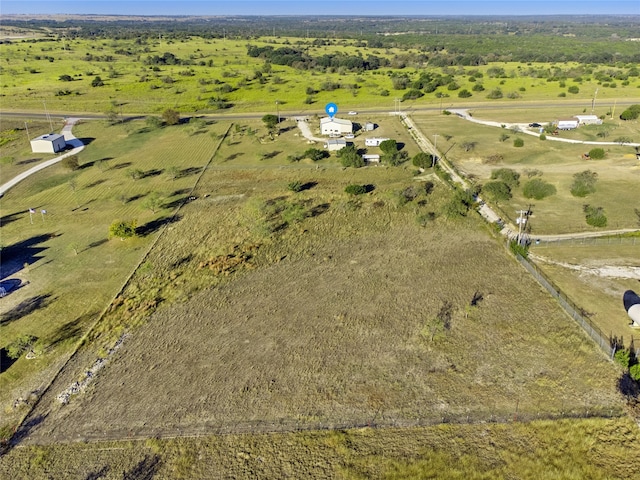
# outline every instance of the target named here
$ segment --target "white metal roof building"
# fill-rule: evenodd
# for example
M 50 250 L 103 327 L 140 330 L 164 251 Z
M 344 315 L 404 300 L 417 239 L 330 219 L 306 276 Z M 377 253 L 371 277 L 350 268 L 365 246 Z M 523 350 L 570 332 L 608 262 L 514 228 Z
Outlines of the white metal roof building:
M 45 134 L 35 138 L 30 141 L 32 152 L 37 153 L 56 153 L 62 150 L 66 147 L 66 142 L 64 136 L 60 134 L 55 134 Z
M 384 141 L 389 140 L 389 138 L 373 137 L 371 138 L 366 138 L 365 141 L 365 146 L 378 146 Z
M 595 115 L 575 115 L 574 118 L 578 120 L 579 124 L 586 125 L 590 124 L 594 124 L 599 125 L 603 123 L 602 120 Z
M 346 140 L 343 138 L 339 138 L 335 139 L 330 139 L 325 143 L 324 147 L 330 151 L 337 151 L 345 147 L 346 147 Z
M 326 117 L 320 119 L 320 126 L 322 135 L 342 134 L 352 133 L 353 127 L 352 123 L 350 120 Z

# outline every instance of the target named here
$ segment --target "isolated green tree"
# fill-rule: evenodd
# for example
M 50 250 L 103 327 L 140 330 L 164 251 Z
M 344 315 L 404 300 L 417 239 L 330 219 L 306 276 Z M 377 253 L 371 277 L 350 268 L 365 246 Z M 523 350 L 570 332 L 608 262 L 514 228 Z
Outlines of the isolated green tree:
M 109 228 L 109 237 L 112 238 L 116 237 L 122 240 L 132 237 L 136 235 L 136 221 L 114 221 Z
M 510 188 L 514 188 L 518 186 L 519 182 L 520 174 L 514 170 L 509 168 L 500 168 L 492 170 L 491 175 L 491 179 L 495 179 L 500 180 L 507 184 Z
M 389 140 L 382 141 L 379 146 L 380 150 L 385 154 L 393 154 L 397 152 L 398 150 L 398 146 L 396 140 L 392 139 L 387 139 Z
M 278 124 L 278 117 L 275 115 L 271 114 L 267 114 L 262 117 L 263 124 L 264 123 L 266 128 L 271 132 L 275 130 Z
M 523 190 L 523 195 L 527 198 L 533 198 L 537 200 L 541 200 L 547 197 L 556 193 L 556 188 L 554 185 L 550 184 L 539 178 L 535 178 L 525 183 Z
M 572 195 L 578 197 L 584 197 L 596 191 L 595 185 L 596 185 L 598 174 L 595 172 L 589 170 L 585 170 L 587 171 L 580 172 L 573 175 L 573 182 L 570 189 Z
M 16 359 L 18 358 L 25 352 L 32 349 L 37 337 L 27 334 L 23 334 L 15 340 L 8 345 L 5 349 L 6 353 L 9 358 Z
M 62 162 L 63 167 L 71 171 L 73 171 L 79 169 L 79 160 L 77 155 L 72 155 L 63 159 Z
M 91 83 L 92 87 L 97 87 L 104 86 L 104 83 L 100 76 L 96 76 L 92 81 Z
M 596 227 L 606 227 L 607 223 L 607 218 L 602 207 L 595 207 L 587 204 L 583 206 L 583 210 L 585 214 L 586 222 L 589 225 Z
M 175 125 L 179 123 L 180 121 L 180 114 L 176 110 L 169 108 L 162 112 L 162 117 L 166 125 Z
M 511 198 L 511 190 L 508 185 L 503 181 L 497 180 L 495 181 L 491 181 L 482 186 L 481 192 L 487 199 L 496 203 L 507 201 Z
M 589 157 L 596 160 L 605 158 L 606 154 L 605 150 L 603 148 L 598 147 L 591 149 L 589 152 Z
M 417 167 L 426 169 L 432 167 L 433 161 L 433 156 L 430 154 L 424 152 L 420 152 L 414 156 L 412 160 L 412 164 Z
M 350 195 L 354 195 L 353 196 L 365 194 L 367 191 L 366 186 L 362 185 L 354 184 L 350 184 L 345 188 L 345 192 Z
M 142 203 L 142 208 L 150 210 L 154 215 L 157 210 L 161 208 L 164 200 L 162 196 L 157 192 L 154 191 L 149 194 Z
M 354 145 L 349 145 L 337 151 L 337 155 L 340 160 L 341 164 L 345 167 L 351 167 L 358 168 L 363 167 L 365 163 L 361 155 L 357 151 Z
M 514 147 L 523 147 L 524 145 L 524 140 L 521 138 L 516 138 L 514 141 Z

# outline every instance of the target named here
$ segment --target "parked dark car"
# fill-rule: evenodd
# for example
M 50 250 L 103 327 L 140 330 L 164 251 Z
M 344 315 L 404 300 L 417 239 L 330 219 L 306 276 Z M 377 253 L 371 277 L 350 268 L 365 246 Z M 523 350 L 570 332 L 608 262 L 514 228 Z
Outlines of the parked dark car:
M 529 127 L 537 128 L 542 126 L 541 124 L 537 123 L 533 122 L 535 123 L 531 123 L 530 122 Z

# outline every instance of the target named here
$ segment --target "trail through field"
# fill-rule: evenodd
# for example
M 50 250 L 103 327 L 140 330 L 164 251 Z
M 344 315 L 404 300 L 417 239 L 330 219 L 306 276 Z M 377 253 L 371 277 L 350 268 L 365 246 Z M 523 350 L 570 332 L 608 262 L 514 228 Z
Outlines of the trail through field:
M 540 255 L 530 254 L 529 256 L 534 260 L 538 262 L 560 266 L 584 274 L 606 278 L 629 279 L 635 279 L 640 280 L 640 266 L 608 265 L 600 265 L 602 266 L 592 265 L 574 264 L 563 262 L 555 261 Z
M 63 135 L 67 144 L 73 148 L 62 155 L 41 163 L 26 171 L 18 175 L 9 181 L 0 186 L 0 197 L 4 195 L 5 192 L 23 180 L 39 171 L 57 163 L 68 157 L 76 154 L 83 150 L 85 147 L 81 140 L 77 139 L 72 133 L 72 129 L 79 119 L 80 118 L 71 118 L 67 120 L 61 132 Z
M 317 142 L 321 142 L 321 143 L 325 142 L 325 139 L 317 137 L 315 137 L 312 133 L 308 123 L 304 118 L 299 118 L 297 121 L 297 125 L 301 132 L 305 138 L 311 141 Z

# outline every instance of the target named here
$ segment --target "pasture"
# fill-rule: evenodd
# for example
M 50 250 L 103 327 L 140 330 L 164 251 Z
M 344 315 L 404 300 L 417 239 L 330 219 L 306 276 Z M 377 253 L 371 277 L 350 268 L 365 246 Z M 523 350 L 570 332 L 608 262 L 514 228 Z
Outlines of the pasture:
M 343 111 L 369 108 L 395 110 L 395 98 L 401 99 L 413 88 L 423 89 L 419 75 L 426 73 L 446 78 L 446 82 L 431 91 L 424 91 L 419 99 L 403 101 L 403 109 L 440 106 L 465 105 L 488 102 L 506 106 L 516 101 L 542 101 L 559 104 L 582 102 L 589 107 L 597 88 L 599 100 L 611 105 L 614 101 L 637 98 L 640 79 L 632 65 L 603 65 L 586 68 L 578 63 L 496 62 L 470 67 L 434 67 L 416 50 L 398 47 L 372 48 L 356 40 L 317 42 L 313 38 L 264 37 L 248 40 L 200 37 L 117 39 L 90 40 L 59 35 L 53 39 L 19 39 L 3 45 L 3 109 L 42 112 L 45 103 L 49 111 L 62 113 L 85 112 L 124 114 L 159 113 L 168 108 L 175 108 L 184 113 L 274 112 L 276 100 L 282 111 L 309 113 L 321 112 L 327 102 L 336 102 Z M 374 57 L 389 61 L 389 65 L 372 70 L 356 71 L 341 67 L 326 67 L 307 70 L 285 65 L 278 65 L 246 55 L 249 47 L 296 48 L 315 58 L 336 54 L 365 58 Z M 500 98 L 487 100 L 489 93 L 500 90 Z M 406 82 L 394 83 L 394 77 L 406 77 Z M 469 96 L 458 96 L 463 89 Z
M 78 442 L 17 448 L 0 458 L 0 475 L 17 475 L 35 480 L 53 478 L 101 478 L 108 480 L 153 475 L 158 478 L 203 479 L 232 477 L 265 479 L 284 478 L 388 479 L 393 478 L 413 478 L 429 474 L 438 478 L 492 479 L 497 478 L 555 479 L 559 478 L 624 479 L 640 468 L 635 448 L 640 440 L 637 427 L 630 418 L 545 421 L 526 423 L 461 425 L 451 424 L 417 428 L 362 429 L 308 432 L 207 436 L 195 438 L 155 439 L 137 441 L 101 442 L 89 445 Z
M 179 219 L 168 226 L 93 332 L 90 341 L 63 371 L 31 416 L 47 419 L 29 431 L 30 441 L 92 439 L 132 435 L 144 437 L 211 430 L 260 432 L 281 428 L 318 428 L 339 424 L 411 425 L 451 418 L 511 418 L 515 412 L 527 418 L 621 412 L 622 404 L 615 387 L 618 372 L 542 289 L 518 266 L 477 217 L 446 219 L 441 210 L 453 194 L 434 178 L 428 192 L 409 166 L 343 169 L 333 157 L 315 163 L 288 163 L 276 155 L 254 168 L 255 156 L 242 165 L 235 142 L 255 142 L 252 151 L 269 150 L 295 141 L 295 131 L 288 131 L 267 146 L 250 139 L 224 140 L 193 191 L 195 199 L 181 208 Z M 126 331 L 131 333 L 86 392 L 62 406 L 55 398 Z M 373 185 L 369 195 L 350 199 L 343 187 L 352 183 Z M 409 187 L 417 189 L 413 200 L 400 202 L 398 194 Z M 288 190 L 287 184 L 296 180 L 308 186 L 298 194 Z M 587 369 L 598 373 L 584 377 L 575 373 Z
M 499 128 L 469 122 L 454 115 L 442 115 L 435 113 L 421 113 L 413 116 L 416 123 L 432 142 L 437 139 L 438 148 L 448 159 L 477 184 L 481 185 L 489 181 L 493 170 L 506 167 L 514 170 L 520 174 L 520 185 L 512 190 L 512 198 L 497 204 L 496 208 L 504 219 L 508 219 L 515 225 L 516 210 L 531 208 L 533 215 L 530 222 L 531 234 L 568 233 L 594 230 L 586 222 L 582 207 L 586 203 L 603 207 L 608 220 L 607 229 L 633 228 L 637 226 L 637 217 L 634 211 L 638 206 L 637 184 L 640 179 L 640 166 L 635 158 L 634 147 L 615 145 L 606 146 L 606 157 L 601 160 L 585 159 L 581 156 L 595 146 L 541 140 L 536 137 Z M 585 170 L 593 171 L 598 175 L 595 192 L 584 197 L 574 197 L 570 192 L 574 175 Z M 523 193 L 523 184 L 536 176 L 556 187 L 556 194 L 540 200 L 526 198 Z M 505 121 L 525 123 L 534 118 L 538 120 L 544 111 L 526 111 L 519 114 L 506 110 Z M 473 115 L 481 119 L 499 120 L 500 113 L 480 109 Z M 620 128 L 614 125 L 616 136 L 633 134 L 634 125 L 623 124 Z M 573 135 L 588 135 L 591 127 L 580 127 Z M 524 147 L 515 147 L 513 141 L 520 137 L 524 142 Z M 606 122 L 601 128 L 607 128 L 610 123 Z M 547 116 L 555 114 L 550 111 Z

